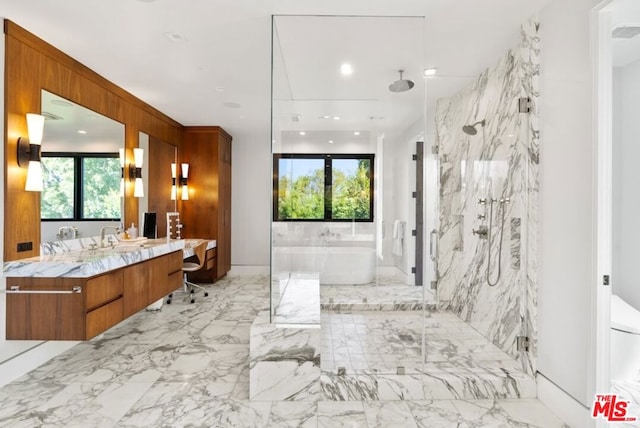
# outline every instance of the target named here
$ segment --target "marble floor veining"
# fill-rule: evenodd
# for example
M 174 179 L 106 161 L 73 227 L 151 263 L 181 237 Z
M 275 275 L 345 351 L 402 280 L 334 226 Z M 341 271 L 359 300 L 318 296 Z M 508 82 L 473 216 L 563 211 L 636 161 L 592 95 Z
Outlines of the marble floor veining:
M 249 333 L 251 324 L 259 311 L 269 307 L 268 277 L 264 276 L 233 276 L 208 286 L 209 297 L 198 299 L 193 305 L 178 297 L 157 312 L 140 312 L 93 340 L 81 343 L 0 389 L 0 427 L 176 427 L 195 426 L 218 427 L 550 427 L 566 426 L 536 399 L 339 401 L 323 400 L 317 402 L 249 401 Z

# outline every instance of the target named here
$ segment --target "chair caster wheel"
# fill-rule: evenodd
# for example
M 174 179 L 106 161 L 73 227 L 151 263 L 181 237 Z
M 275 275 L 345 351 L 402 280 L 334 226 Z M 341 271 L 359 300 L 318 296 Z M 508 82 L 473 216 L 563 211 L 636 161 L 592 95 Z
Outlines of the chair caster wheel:
M 167 304 L 171 304 L 171 300 L 167 300 L 166 303 Z
M 206 297 L 208 297 L 208 292 L 205 292 L 204 295 Z
M 195 303 L 195 300 L 194 299 L 191 299 L 190 303 L 193 303 L 191 304 Z
M 194 294 L 195 292 L 194 288 L 193 290 L 192 288 L 190 291 L 191 294 Z

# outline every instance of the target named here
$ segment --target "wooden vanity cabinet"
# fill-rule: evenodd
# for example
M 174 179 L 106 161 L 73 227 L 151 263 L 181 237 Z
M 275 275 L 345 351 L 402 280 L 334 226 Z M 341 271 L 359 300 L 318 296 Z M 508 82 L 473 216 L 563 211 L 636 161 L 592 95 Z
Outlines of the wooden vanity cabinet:
M 216 267 L 212 269 L 203 269 L 201 273 L 188 275 L 195 281 L 212 282 L 225 276 L 231 267 L 231 179 L 232 157 L 232 137 L 222 128 L 215 126 L 195 126 L 185 127 L 181 155 L 183 162 L 189 163 L 189 187 L 193 190 L 188 201 L 182 201 L 181 210 L 184 227 L 182 236 L 189 238 L 216 239 L 216 252 L 206 256 L 215 263 Z
M 11 277 L 7 278 L 7 291 L 16 286 L 20 288 L 20 293 L 7 293 L 7 314 L 6 337 L 11 340 L 88 340 L 99 334 L 178 288 L 182 285 L 182 250 L 175 252 L 89 278 L 61 278 Z

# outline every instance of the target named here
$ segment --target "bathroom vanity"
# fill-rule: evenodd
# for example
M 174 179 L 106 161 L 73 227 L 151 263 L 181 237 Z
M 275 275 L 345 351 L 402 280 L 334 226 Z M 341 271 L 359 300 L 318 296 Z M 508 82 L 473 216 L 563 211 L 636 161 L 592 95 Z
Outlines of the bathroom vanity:
M 167 241 L 163 238 L 136 244 L 121 243 L 112 247 L 76 250 L 4 263 L 4 274 L 6 278 L 7 308 L 7 340 L 87 340 L 92 338 L 180 287 L 182 283 L 182 273 L 184 240 Z

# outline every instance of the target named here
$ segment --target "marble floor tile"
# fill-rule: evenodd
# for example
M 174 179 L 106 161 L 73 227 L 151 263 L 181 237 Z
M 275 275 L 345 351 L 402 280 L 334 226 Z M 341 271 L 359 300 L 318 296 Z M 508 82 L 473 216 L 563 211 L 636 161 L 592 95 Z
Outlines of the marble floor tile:
M 317 407 L 317 403 L 301 402 L 274 402 L 272 405 L 268 425 L 271 428 L 318 428 L 318 416 L 316 415 Z
M 474 379 L 483 388 L 495 390 L 503 387 L 502 378 L 490 377 L 506 368 L 510 360 L 484 359 L 492 354 L 491 346 L 478 342 L 474 331 L 452 314 L 435 312 L 417 320 L 416 326 L 404 311 L 371 314 L 367 312 L 342 313 L 323 324 L 330 333 L 320 342 L 330 355 L 321 357 L 322 369 L 337 370 L 338 363 L 349 362 L 354 370 L 362 370 L 354 382 L 343 380 L 330 388 L 354 401 L 328 401 L 326 394 L 319 402 L 249 401 L 249 337 L 251 324 L 259 313 L 269 307 L 268 276 L 231 276 L 207 287 L 210 297 L 198 299 L 194 304 L 178 299 L 156 312 L 142 311 L 93 340 L 79 344 L 18 379 L 0 388 L 0 427 L 170 427 L 181 426 L 250 427 L 371 427 L 375 426 L 460 427 L 560 427 L 564 426 L 538 400 L 462 400 L 460 394 L 453 394 L 447 385 L 457 384 L 452 390 L 471 391 L 463 376 L 478 370 L 485 376 Z M 421 368 L 435 380 L 431 385 L 422 374 L 380 374 L 370 370 L 371 361 L 391 372 L 401 359 L 416 366 L 421 362 L 414 359 L 423 321 L 428 327 L 426 344 L 435 341 L 427 350 L 428 361 Z M 446 389 L 449 399 L 425 400 Z M 350 291 L 362 299 L 366 286 Z M 355 398 L 375 394 L 376 401 Z M 437 359 L 442 354 L 449 354 L 449 359 Z
M 363 403 L 368 426 L 372 427 L 389 428 L 416 428 L 418 427 L 407 403 L 403 401 L 381 401 L 373 402 L 369 401 Z
M 336 401 L 326 402 L 317 403 L 317 416 L 319 428 L 338 428 L 367 427 L 367 420 L 364 411 L 363 403 L 359 401 Z

